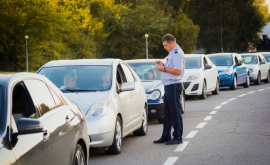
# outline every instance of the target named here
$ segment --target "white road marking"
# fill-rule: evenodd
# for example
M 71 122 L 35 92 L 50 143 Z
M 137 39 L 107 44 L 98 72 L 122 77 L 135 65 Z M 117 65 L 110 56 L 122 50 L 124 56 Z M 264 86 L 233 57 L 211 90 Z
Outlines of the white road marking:
M 195 127 L 198 128 L 202 128 L 208 123 L 206 122 L 202 122 L 200 123 Z
M 262 91 L 266 89 L 259 89 L 261 90 L 256 90 L 258 91 Z
M 190 141 L 183 141 L 183 143 L 178 145 L 178 147 L 176 148 L 174 152 L 181 152 L 185 149 L 189 142 Z
M 184 138 L 193 138 L 195 136 L 198 131 L 192 131 Z
M 169 157 L 163 165 L 172 165 L 177 161 L 178 157 Z
M 257 91 L 249 91 L 251 92 L 247 92 L 250 94 L 255 92 Z
M 219 109 L 223 106 L 217 106 L 213 109 Z
M 237 98 L 233 98 L 229 99 L 229 101 L 232 101 L 236 99 Z
M 238 96 L 236 97 L 242 97 L 246 95 L 247 94 L 243 94 Z
M 228 103 L 228 102 L 229 101 L 226 101 L 220 104 L 224 105 Z
M 212 118 L 212 116 L 206 116 L 204 120 L 205 121 L 210 121 Z
M 217 111 L 213 111 L 208 114 L 213 114 L 211 115 L 216 114 Z

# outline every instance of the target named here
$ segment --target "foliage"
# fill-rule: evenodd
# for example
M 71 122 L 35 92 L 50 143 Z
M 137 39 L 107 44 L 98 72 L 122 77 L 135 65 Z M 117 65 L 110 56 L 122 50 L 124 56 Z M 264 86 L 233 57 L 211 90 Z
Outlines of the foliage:
M 246 51 L 249 45 L 257 45 L 259 37 L 258 33 L 260 32 L 267 22 L 267 18 L 269 17 L 268 8 L 265 4 L 265 0 L 237 0 L 239 1 L 229 0 L 223 1 L 217 0 L 190 0 L 185 3 L 183 10 L 194 22 L 194 23 L 199 25 L 201 30 L 200 31 L 198 39 L 198 47 L 205 49 L 207 53 L 212 52 L 220 52 L 222 46 L 225 51 Z

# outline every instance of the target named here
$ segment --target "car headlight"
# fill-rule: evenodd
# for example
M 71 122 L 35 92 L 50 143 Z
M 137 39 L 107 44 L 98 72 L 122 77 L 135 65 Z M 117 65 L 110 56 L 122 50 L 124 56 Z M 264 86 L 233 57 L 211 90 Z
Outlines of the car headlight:
M 189 81 L 190 80 L 194 80 L 200 78 L 201 74 L 202 73 L 199 73 L 189 76 L 187 80 Z
M 220 72 L 219 75 L 224 75 L 228 74 L 228 75 L 232 74 L 233 71 L 231 70 L 225 70 L 227 71 Z
M 86 116 L 86 118 L 101 117 L 105 115 L 108 108 L 108 105 L 109 101 L 107 100 L 100 100 L 94 103 L 94 104 L 87 113 Z
M 160 91 L 156 90 L 151 93 L 147 95 L 147 100 L 156 100 L 160 97 L 161 93 Z

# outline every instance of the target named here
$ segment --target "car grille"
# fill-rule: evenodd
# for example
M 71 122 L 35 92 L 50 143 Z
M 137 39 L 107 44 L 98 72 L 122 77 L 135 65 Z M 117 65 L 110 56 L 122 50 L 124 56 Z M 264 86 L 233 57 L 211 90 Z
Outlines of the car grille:
M 184 82 L 183 85 L 184 83 L 184 88 L 187 89 L 191 82 Z
M 195 91 L 198 90 L 199 84 L 194 84 L 194 85 L 191 91 Z

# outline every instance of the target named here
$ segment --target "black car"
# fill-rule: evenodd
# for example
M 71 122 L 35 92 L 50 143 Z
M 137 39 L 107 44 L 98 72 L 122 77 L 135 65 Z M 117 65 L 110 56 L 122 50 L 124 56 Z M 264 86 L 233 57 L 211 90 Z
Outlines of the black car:
M 89 152 L 89 145 L 90 141 L 87 130 L 86 119 L 82 111 L 74 103 L 70 102 L 60 90 L 50 81 L 46 77 L 32 73 L 18 73 L 13 75 L 0 75 L 0 164 L 23 164 L 27 165 L 42 164 L 46 165 L 51 164 L 88 164 Z
M 160 72 L 155 69 L 155 66 L 154 61 L 159 60 L 164 60 L 162 59 L 140 59 L 138 60 L 127 60 L 126 63 L 128 63 L 131 67 L 138 75 L 140 77 L 145 89 L 147 97 L 148 107 L 148 118 L 154 118 L 158 119 L 159 123 L 163 123 L 163 106 L 164 102 L 163 101 L 164 91 L 164 87 L 161 81 L 160 76 Z M 180 97 L 181 101 L 182 108 L 182 115 L 185 111 L 185 99 L 184 90 Z

